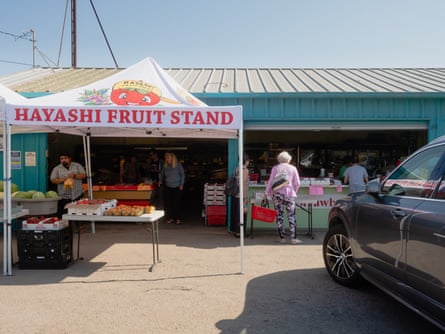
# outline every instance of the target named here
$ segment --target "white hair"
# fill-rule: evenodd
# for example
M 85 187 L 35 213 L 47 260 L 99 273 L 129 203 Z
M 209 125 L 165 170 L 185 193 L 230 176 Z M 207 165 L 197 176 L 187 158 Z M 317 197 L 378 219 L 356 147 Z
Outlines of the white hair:
M 277 159 L 279 163 L 290 163 L 292 159 L 292 157 L 288 152 L 284 151 L 279 154 L 278 153 Z

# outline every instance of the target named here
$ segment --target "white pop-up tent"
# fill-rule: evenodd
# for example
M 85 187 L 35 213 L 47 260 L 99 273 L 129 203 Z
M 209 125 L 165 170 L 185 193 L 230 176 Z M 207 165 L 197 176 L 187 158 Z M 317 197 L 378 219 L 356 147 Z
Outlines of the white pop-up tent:
M 6 102 L 5 109 L 4 142 L 10 143 L 11 129 L 17 128 L 22 132 L 57 132 L 84 136 L 85 157 L 89 159 L 89 139 L 93 136 L 102 137 L 140 137 L 201 138 L 238 139 L 238 165 L 242 171 L 243 133 L 242 106 L 208 106 L 188 92 L 174 80 L 151 58 L 146 59 L 114 75 L 86 86 L 64 92 L 23 101 Z M 10 148 L 5 147 L 4 159 L 7 163 L 4 178 L 6 184 L 5 195 L 10 187 L 10 164 L 8 160 Z M 9 196 L 5 196 L 5 220 L 10 228 L 11 214 L 11 202 Z M 11 253 L 9 248 L 7 256 L 5 274 L 12 275 Z M 241 262 L 241 272 L 243 272 L 243 246 L 244 238 L 242 234 L 240 240 Z M 91 190 L 91 169 L 89 160 L 86 163 L 89 186 Z M 8 247 L 11 247 L 10 241 L 11 233 L 9 228 Z M 239 221 L 243 222 L 243 215 L 241 209 Z
M 17 104 L 26 103 L 27 99 L 14 91 L 0 84 L 0 121 L 2 124 L 2 136 L 1 149 L 10 153 L 10 137 L 5 129 L 6 129 L 5 114 L 5 106 L 6 102 L 13 104 Z M 9 219 L 8 208 L 7 202 L 9 201 L 8 196 L 5 197 L 3 205 L 3 243 L 4 265 L 4 273 L 7 273 L 7 259 L 11 257 L 11 220 Z M 3 165 L 4 174 L 2 179 L 4 186 L 4 193 L 10 194 L 11 184 L 11 172 L 8 166 L 10 166 L 10 154 L 4 154 Z M 15 131 L 21 132 L 26 130 L 19 127 L 15 127 Z

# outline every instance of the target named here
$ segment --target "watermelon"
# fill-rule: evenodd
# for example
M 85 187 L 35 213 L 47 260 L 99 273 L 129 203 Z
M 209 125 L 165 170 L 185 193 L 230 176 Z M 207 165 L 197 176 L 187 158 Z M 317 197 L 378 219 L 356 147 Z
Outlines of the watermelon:
M 11 183 L 11 193 L 17 192 L 19 189 L 17 185 L 13 183 Z M 4 182 L 2 181 L 0 181 L 0 192 L 3 192 L 4 190 Z
M 46 198 L 44 193 L 42 192 L 37 191 L 33 193 L 32 198 L 33 199 L 42 199 Z
M 29 190 L 27 191 L 26 192 L 28 197 L 27 198 L 31 199 L 34 194 L 35 193 L 38 191 L 34 190 Z
M 51 191 L 47 191 L 45 195 L 46 198 L 57 198 L 58 196 L 57 192 L 56 191 L 50 190 Z
M 13 193 L 12 194 L 12 198 L 16 198 L 23 199 L 29 198 L 28 195 L 28 193 L 23 191 L 17 191 Z
M 13 183 L 11 183 L 11 193 L 17 192 L 19 189 L 17 185 Z

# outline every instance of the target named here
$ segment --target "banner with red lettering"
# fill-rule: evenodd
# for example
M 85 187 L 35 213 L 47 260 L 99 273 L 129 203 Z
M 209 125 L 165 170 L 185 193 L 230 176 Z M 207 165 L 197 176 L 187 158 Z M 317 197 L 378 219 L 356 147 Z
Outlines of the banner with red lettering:
M 160 127 L 164 128 L 177 127 L 183 127 L 199 129 L 212 128 L 238 129 L 241 121 L 241 115 L 240 108 L 236 106 L 220 107 L 197 107 L 189 109 L 178 109 L 174 108 L 164 109 L 155 109 L 120 107 L 105 107 L 96 108 L 74 107 L 31 106 L 19 105 L 12 105 L 7 108 L 8 120 L 10 124 L 60 126 L 84 126 L 93 127 L 97 126 L 108 127 Z
M 118 128 L 122 136 L 123 129 L 140 129 L 138 131 L 127 130 L 128 135 L 140 135 L 142 130 L 147 134 L 171 135 L 167 129 L 182 129 L 200 131 L 212 129 L 213 132 L 222 131 L 222 137 L 232 137 L 236 135 L 236 131 L 242 127 L 242 106 L 224 106 L 218 107 L 208 106 L 191 94 L 181 86 L 171 77 L 151 58 L 147 58 L 142 61 L 109 77 L 88 85 L 68 91 L 22 101 L 12 104 L 7 101 L 5 119 L 10 125 L 28 126 L 36 131 L 52 131 L 71 132 L 65 128 L 78 129 L 89 129 L 88 131 L 105 133 L 105 130 L 93 130 L 93 128 Z M 201 137 L 208 137 L 204 133 Z

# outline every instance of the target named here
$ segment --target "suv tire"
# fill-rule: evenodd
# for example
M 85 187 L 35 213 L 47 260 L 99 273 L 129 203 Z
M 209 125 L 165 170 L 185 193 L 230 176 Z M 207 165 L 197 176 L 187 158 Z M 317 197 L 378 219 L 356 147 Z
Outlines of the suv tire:
M 345 286 L 357 286 L 362 280 L 358 269 L 355 263 L 349 240 L 345 227 L 342 225 L 334 225 L 329 229 L 324 238 L 323 243 L 323 258 L 327 271 L 333 280 Z

